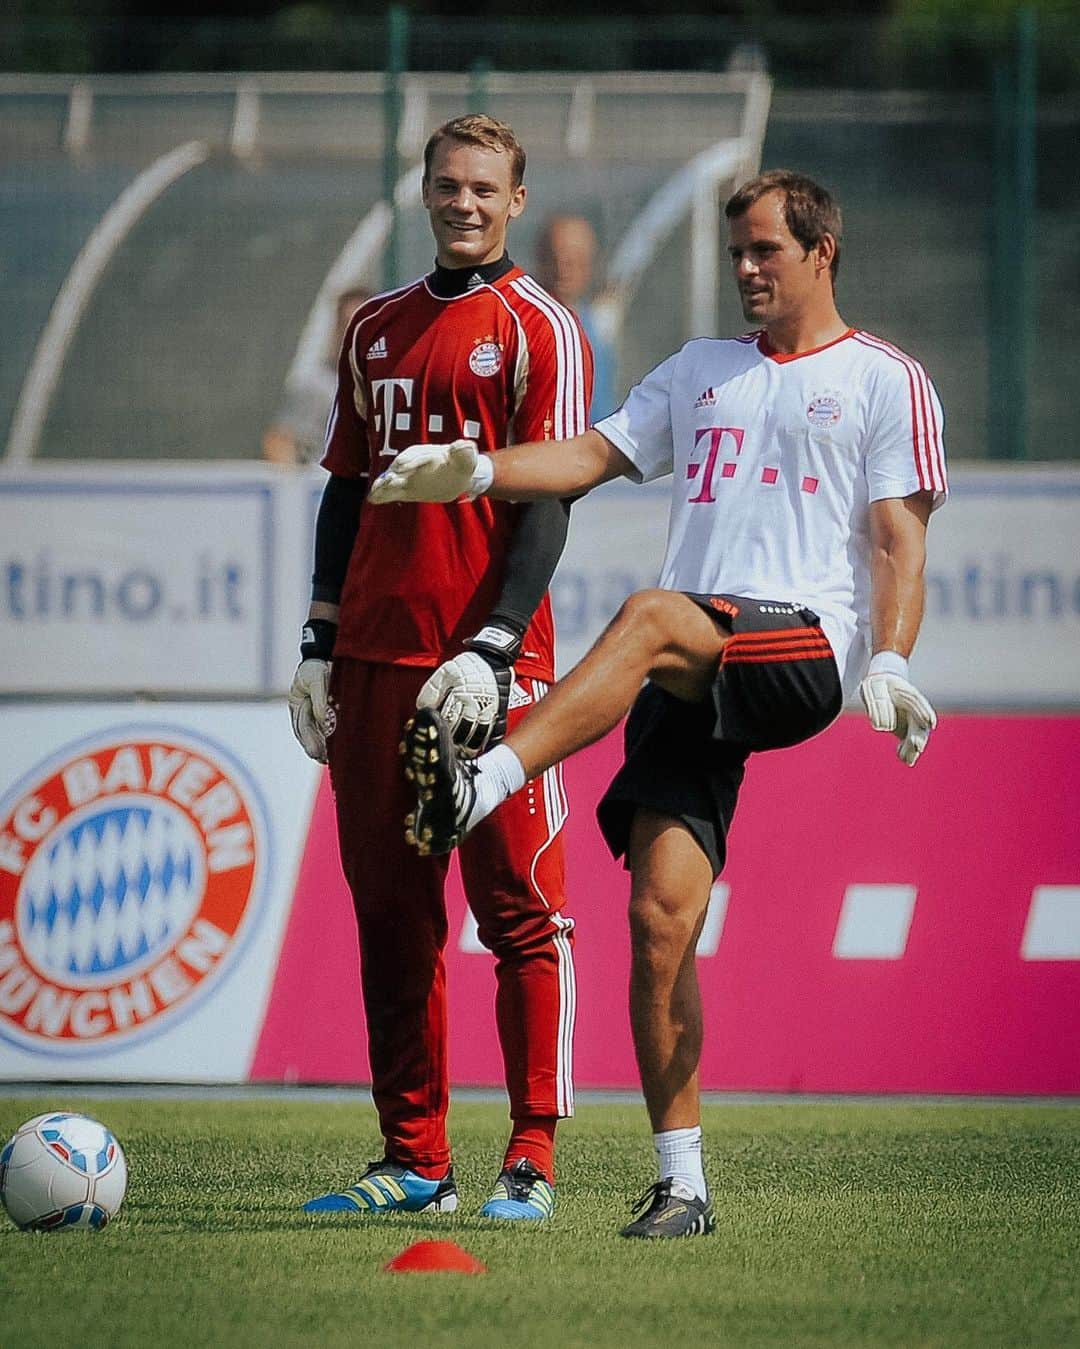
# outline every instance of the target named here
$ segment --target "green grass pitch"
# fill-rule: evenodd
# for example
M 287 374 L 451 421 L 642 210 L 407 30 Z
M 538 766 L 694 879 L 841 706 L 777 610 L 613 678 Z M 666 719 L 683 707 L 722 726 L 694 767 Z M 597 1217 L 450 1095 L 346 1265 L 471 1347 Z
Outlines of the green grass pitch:
M 102 1233 L 26 1234 L 0 1226 L 0 1347 L 58 1346 L 562 1346 L 929 1346 L 1080 1345 L 1080 1108 L 1047 1104 L 817 1102 L 708 1105 L 705 1116 L 707 1166 L 719 1220 L 715 1236 L 682 1242 L 634 1243 L 617 1237 L 633 1199 L 654 1177 L 645 1111 L 632 1105 L 586 1104 L 561 1128 L 557 1216 L 533 1228 L 477 1219 L 502 1153 L 505 1107 L 471 1101 L 455 1104 L 451 1121 L 462 1206 L 455 1215 L 359 1219 L 306 1216 L 299 1207 L 313 1192 L 351 1182 L 378 1148 L 370 1105 L 282 1099 L 208 1100 L 4 1096 L 0 1087 L 0 1140 L 43 1109 L 68 1108 L 94 1115 L 112 1127 L 127 1150 L 131 1175 L 127 1200 L 119 1219 Z M 486 1263 L 486 1276 L 385 1274 L 381 1265 L 415 1240 L 451 1238 Z

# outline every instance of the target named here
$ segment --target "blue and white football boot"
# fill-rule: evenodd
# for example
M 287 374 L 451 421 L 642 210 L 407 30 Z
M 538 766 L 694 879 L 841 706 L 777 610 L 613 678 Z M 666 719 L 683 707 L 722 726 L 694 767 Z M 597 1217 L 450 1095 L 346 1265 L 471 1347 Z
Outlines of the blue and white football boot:
M 555 1205 L 555 1188 L 528 1159 L 519 1159 L 500 1173 L 490 1196 L 480 1210 L 480 1217 L 512 1220 L 541 1221 L 552 1217 Z
M 455 1211 L 459 1202 L 452 1166 L 442 1179 L 431 1180 L 385 1158 L 371 1163 L 357 1182 L 341 1192 L 330 1193 L 311 1199 L 302 1208 L 307 1213 L 344 1212 L 360 1214 L 381 1214 L 395 1212 L 422 1213 L 447 1213 Z

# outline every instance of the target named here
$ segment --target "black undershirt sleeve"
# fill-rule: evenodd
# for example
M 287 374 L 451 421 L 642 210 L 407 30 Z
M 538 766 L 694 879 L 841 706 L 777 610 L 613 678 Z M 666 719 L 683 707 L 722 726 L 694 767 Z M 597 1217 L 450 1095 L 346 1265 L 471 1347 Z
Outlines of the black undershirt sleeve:
M 538 500 L 523 507 L 517 528 L 508 549 L 504 582 L 496 605 L 490 616 L 490 622 L 502 621 L 523 634 L 528 626 L 548 587 L 564 547 L 568 531 L 571 501 L 567 500 Z
M 565 545 L 569 525 L 570 501 L 540 500 L 524 506 L 508 552 L 503 586 L 490 621 L 502 620 L 524 633 L 547 589 Z M 358 529 L 360 509 L 367 492 L 367 480 L 330 476 L 324 489 L 316 523 L 312 600 L 338 604 Z
M 338 604 L 356 537 L 361 507 L 367 491 L 367 479 L 355 479 L 331 475 L 324 489 L 316 521 L 314 554 L 315 559 L 311 600 Z

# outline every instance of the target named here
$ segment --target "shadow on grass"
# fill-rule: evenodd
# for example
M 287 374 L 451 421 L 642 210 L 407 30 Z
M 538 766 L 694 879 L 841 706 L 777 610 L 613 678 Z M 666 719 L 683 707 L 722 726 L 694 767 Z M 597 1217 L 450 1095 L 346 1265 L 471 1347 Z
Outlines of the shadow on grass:
M 219 1234 L 225 1232 L 277 1233 L 311 1231 L 336 1232 L 353 1230 L 367 1234 L 389 1231 L 400 1237 L 422 1239 L 435 1237 L 452 1240 L 462 1236 L 484 1233 L 550 1231 L 553 1227 L 547 1222 L 516 1222 L 495 1220 L 467 1214 L 451 1216 L 398 1213 L 367 1215 L 344 1213 L 306 1214 L 299 1205 L 295 1208 L 265 1208 L 225 1212 L 216 1210 L 182 1216 L 150 1208 L 126 1213 L 127 1225 L 141 1232 Z M 10 1235 L 20 1235 L 13 1228 Z

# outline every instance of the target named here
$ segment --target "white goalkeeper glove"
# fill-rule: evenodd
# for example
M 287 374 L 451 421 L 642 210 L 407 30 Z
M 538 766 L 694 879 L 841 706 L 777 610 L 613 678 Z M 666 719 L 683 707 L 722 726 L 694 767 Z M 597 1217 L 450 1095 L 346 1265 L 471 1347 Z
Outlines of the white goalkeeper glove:
M 937 724 L 936 713 L 927 699 L 907 678 L 908 662 L 895 651 L 882 651 L 872 657 L 867 674 L 859 686 L 860 695 L 874 730 L 893 732 L 899 740 L 898 756 L 906 765 L 913 766 L 926 747 L 930 733 Z
M 320 763 L 327 763 L 327 736 L 333 731 L 333 716 L 328 694 L 330 665 L 337 625 L 329 620 L 308 620 L 303 629 L 300 649 L 301 661 L 296 670 L 287 698 L 294 735 L 309 757 Z
M 476 443 L 467 439 L 459 439 L 448 445 L 422 444 L 413 445 L 400 452 L 385 471 L 372 482 L 368 498 L 374 505 L 401 501 L 420 502 L 452 502 L 464 496 L 471 499 L 479 495 L 491 484 L 493 472 L 489 456 L 479 454 Z
M 425 683 L 417 697 L 417 708 L 437 708 L 450 727 L 455 744 L 465 757 L 475 757 L 500 741 L 506 733 L 508 704 L 514 676 L 513 663 L 519 651 L 523 634 L 500 622 L 490 624 L 469 640 L 465 651 L 442 664 Z

